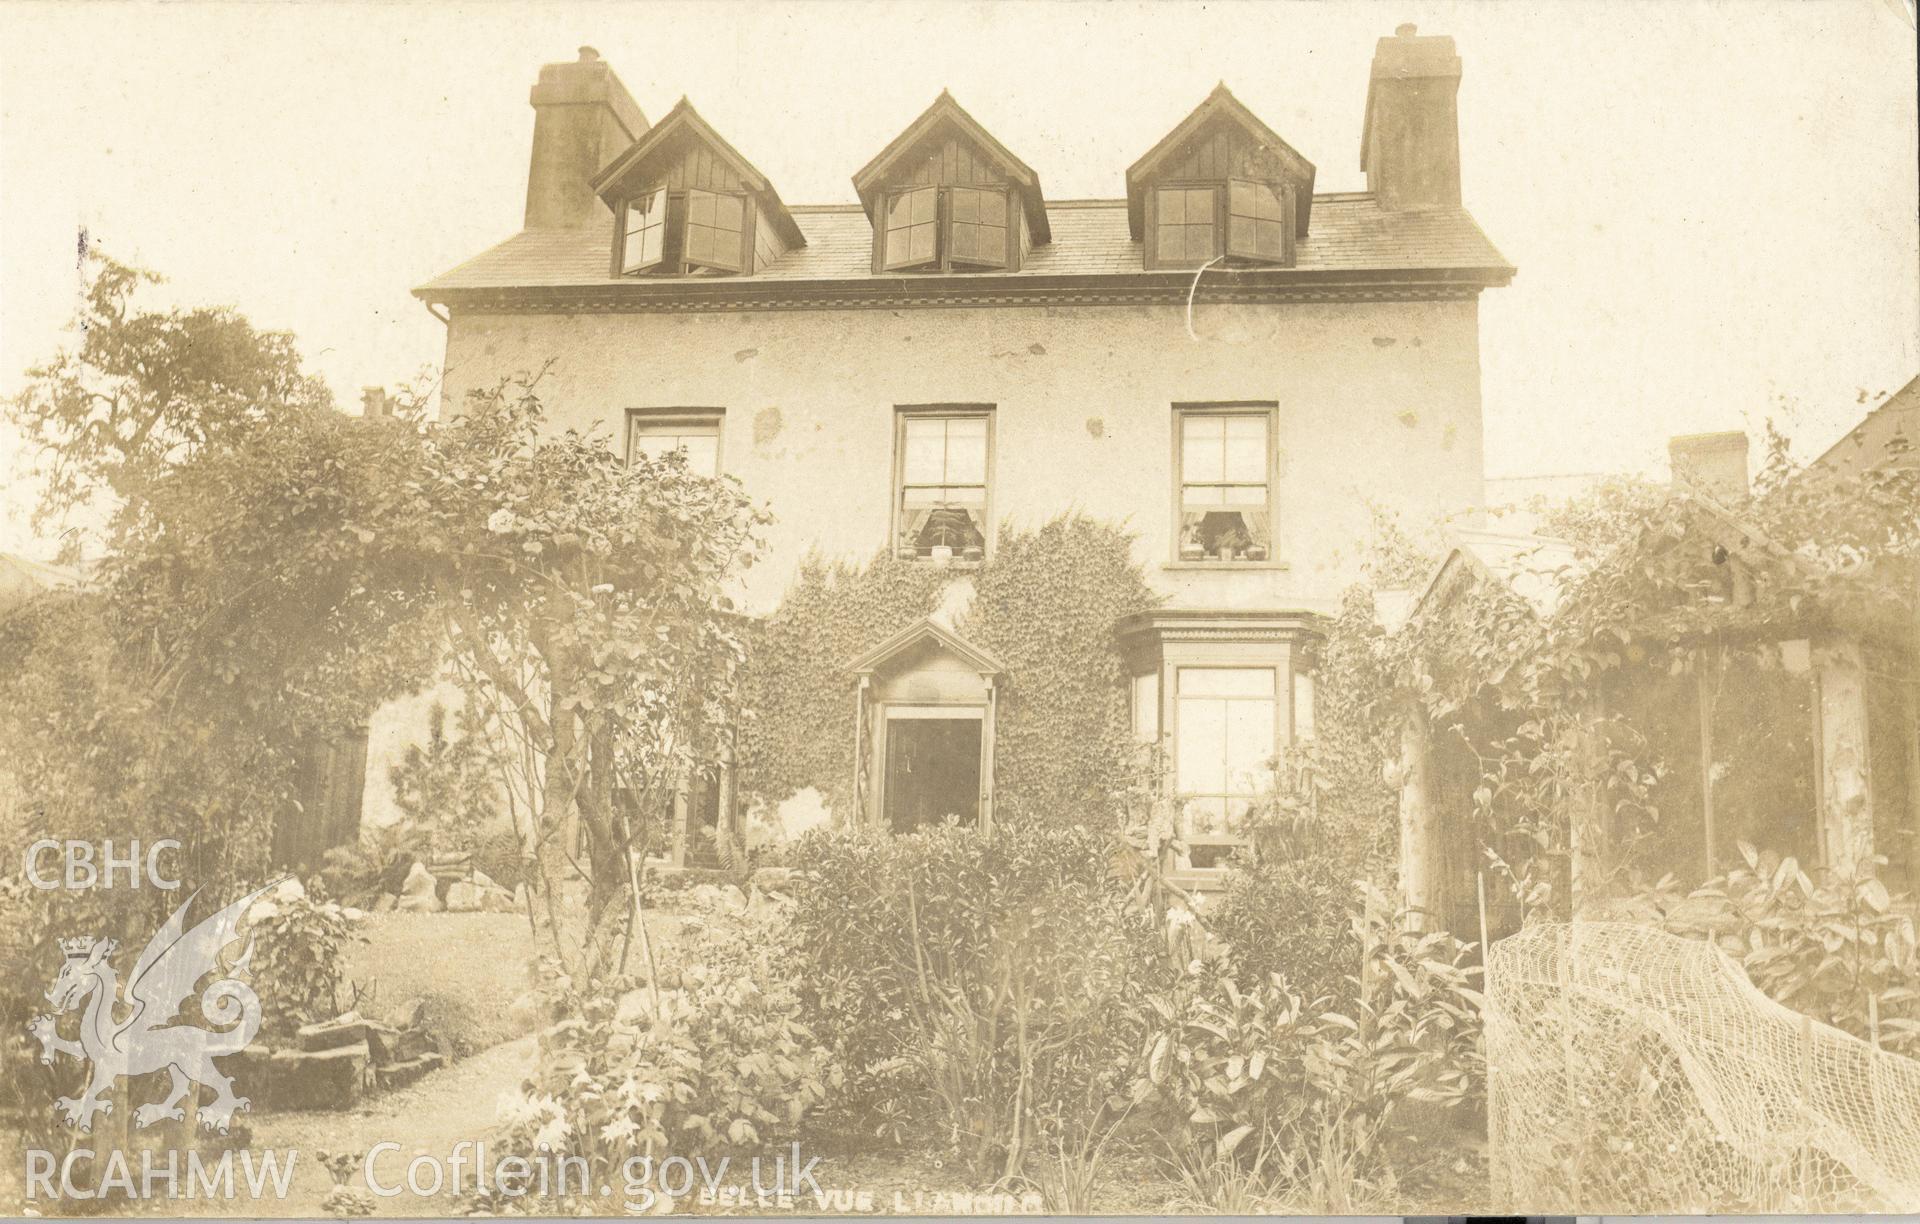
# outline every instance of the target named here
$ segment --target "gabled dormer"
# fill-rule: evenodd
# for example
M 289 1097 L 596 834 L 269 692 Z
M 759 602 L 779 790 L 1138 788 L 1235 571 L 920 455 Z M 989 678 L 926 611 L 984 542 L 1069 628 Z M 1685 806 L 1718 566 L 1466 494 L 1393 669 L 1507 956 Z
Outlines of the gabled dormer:
M 592 186 L 615 215 L 612 269 L 615 276 L 654 276 L 751 274 L 791 249 L 805 245 L 805 238 L 768 180 L 705 122 L 684 98 L 654 127 L 596 176 Z
M 1307 236 L 1316 168 L 1247 109 L 1221 83 L 1197 109 L 1129 169 L 1126 176 L 1130 232 L 1142 245 L 1147 269 L 1196 268 L 1217 259 L 1254 266 L 1290 267 L 1294 264 L 1296 239 Z
M 875 273 L 1017 271 L 1028 249 L 1052 240 L 1038 175 L 990 134 L 944 90 L 931 106 L 852 179 L 873 228 L 872 268 Z

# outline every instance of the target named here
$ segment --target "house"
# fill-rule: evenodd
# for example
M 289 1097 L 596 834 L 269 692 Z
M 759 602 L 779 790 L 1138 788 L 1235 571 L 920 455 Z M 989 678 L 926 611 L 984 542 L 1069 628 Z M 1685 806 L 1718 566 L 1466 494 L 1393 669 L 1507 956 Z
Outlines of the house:
M 1363 104 L 1365 192 L 1316 193 L 1316 166 L 1222 84 L 1162 132 L 1142 132 L 1138 160 L 1112 169 L 1111 199 L 1049 199 L 1041 173 L 945 91 L 852 174 L 850 202 L 788 203 L 765 168 L 785 153 L 751 132 L 718 132 L 686 98 L 651 122 L 596 51 L 540 69 L 523 231 L 414 290 L 446 323 L 445 404 L 518 372 L 545 369 L 539 389 L 554 428 L 606 426 L 634 453 L 684 448 L 695 465 L 735 477 L 773 512 L 768 558 L 747 574 L 746 607 L 761 615 L 776 605 L 805 555 L 863 559 L 881 549 L 964 576 L 993 550 L 998 523 L 1037 523 L 1070 508 L 1128 525 L 1163 606 L 1117 627 L 1133 665 L 1138 733 L 1167 742 L 1191 813 L 1194 868 L 1221 861 L 1268 762 L 1312 717 L 1301 649 L 1353 576 L 1372 501 L 1415 516 L 1475 514 L 1483 504 L 1478 297 L 1515 274 L 1462 206 L 1454 42 L 1406 27 L 1379 41 Z M 995 659 L 932 623 L 845 660 L 846 700 L 862 702 L 861 809 L 835 819 L 898 827 L 923 811 L 991 823 Z M 920 769 L 896 769 L 908 744 Z
M 1766 504 L 1750 496 L 1747 437 L 1739 432 L 1684 436 L 1670 442 L 1676 496 L 1632 538 L 1596 558 L 1551 537 L 1463 531 L 1390 630 L 1408 640 L 1430 688 L 1407 704 L 1402 738 L 1399 873 L 1406 903 L 1463 935 L 1487 920 L 1496 937 L 1519 918 L 1501 868 L 1530 856 L 1561 907 L 1581 911 L 1663 874 L 1690 888 L 1740 865 L 1742 844 L 1813 867 L 1874 872 L 1897 891 L 1920 889 L 1920 622 L 1910 558 L 1873 549 L 1875 513 L 1908 500 L 1918 380 L 1877 408 L 1833 448 L 1768 496 L 1830 507 L 1831 519 L 1780 518 L 1814 526 L 1790 547 L 1756 525 Z M 1536 731 L 1532 759 L 1571 763 L 1557 796 L 1558 827 L 1523 830 L 1490 748 L 1557 701 L 1565 715 L 1557 744 Z M 1458 649 L 1471 635 L 1456 618 L 1483 618 L 1498 614 L 1500 651 Z M 1554 655 L 1576 664 L 1576 681 L 1541 701 L 1540 664 Z M 1849 545 L 1842 520 L 1856 512 L 1866 549 Z M 1875 484 L 1892 474 L 1885 501 L 1873 502 Z M 1552 774 L 1535 770 L 1515 792 Z M 1515 682 L 1533 668 L 1532 688 Z

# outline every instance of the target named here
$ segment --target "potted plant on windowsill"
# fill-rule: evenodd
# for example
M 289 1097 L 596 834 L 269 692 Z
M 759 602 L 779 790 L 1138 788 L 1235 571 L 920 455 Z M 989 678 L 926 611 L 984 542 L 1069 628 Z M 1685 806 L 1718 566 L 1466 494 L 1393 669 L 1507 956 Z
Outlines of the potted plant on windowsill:
M 1263 562 L 1267 560 L 1269 555 L 1267 546 L 1256 541 L 1247 545 L 1245 552 L 1245 559 L 1252 562 Z
M 1224 562 L 1232 562 L 1238 559 L 1240 551 L 1247 548 L 1251 542 L 1248 536 L 1237 527 L 1223 533 L 1216 539 L 1216 547 L 1219 558 Z
M 977 543 L 970 543 L 963 548 L 961 555 L 963 561 L 970 563 L 978 563 L 983 560 L 984 554 L 983 547 Z

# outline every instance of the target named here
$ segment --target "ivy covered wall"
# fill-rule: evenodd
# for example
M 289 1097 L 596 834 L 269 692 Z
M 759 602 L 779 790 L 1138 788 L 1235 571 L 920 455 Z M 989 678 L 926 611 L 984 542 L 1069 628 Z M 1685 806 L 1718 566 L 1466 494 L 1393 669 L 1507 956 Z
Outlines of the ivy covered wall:
M 972 596 L 952 625 L 956 632 L 997 657 L 1004 666 L 996 714 L 995 809 L 1001 820 L 1103 826 L 1113 821 L 1131 757 L 1124 664 L 1113 631 L 1119 617 L 1151 606 L 1156 600 L 1132 554 L 1133 538 L 1121 528 L 1078 514 L 1059 517 L 1029 531 L 1003 526 L 988 559 L 972 572 L 898 560 L 883 552 L 861 567 L 809 559 L 776 610 L 759 626 L 750 645 L 743 696 L 746 713 L 737 747 L 740 785 L 747 800 L 776 804 L 804 788 L 815 788 L 840 819 L 853 805 L 855 689 L 845 665 L 892 634 L 940 609 L 953 584 L 971 582 Z

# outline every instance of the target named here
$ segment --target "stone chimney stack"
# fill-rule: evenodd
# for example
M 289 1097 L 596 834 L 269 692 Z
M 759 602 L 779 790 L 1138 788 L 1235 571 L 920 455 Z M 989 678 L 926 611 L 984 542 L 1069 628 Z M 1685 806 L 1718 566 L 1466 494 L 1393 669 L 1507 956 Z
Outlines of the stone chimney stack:
M 1419 36 L 1413 24 L 1402 24 L 1393 37 L 1379 39 L 1373 61 L 1364 117 L 1361 167 L 1381 207 L 1394 212 L 1458 207 L 1461 202 L 1459 140 L 1456 98 L 1462 67 L 1451 36 Z
M 543 65 L 529 99 L 536 112 L 524 220 L 525 228 L 576 227 L 605 216 L 607 209 L 591 188 L 592 177 L 645 133 L 649 126 L 642 111 L 595 49 L 581 46 L 576 62 Z
M 1732 431 L 1672 437 L 1668 444 L 1673 481 L 1691 486 L 1718 500 L 1729 501 L 1745 498 L 1749 490 L 1749 443 L 1745 432 Z

